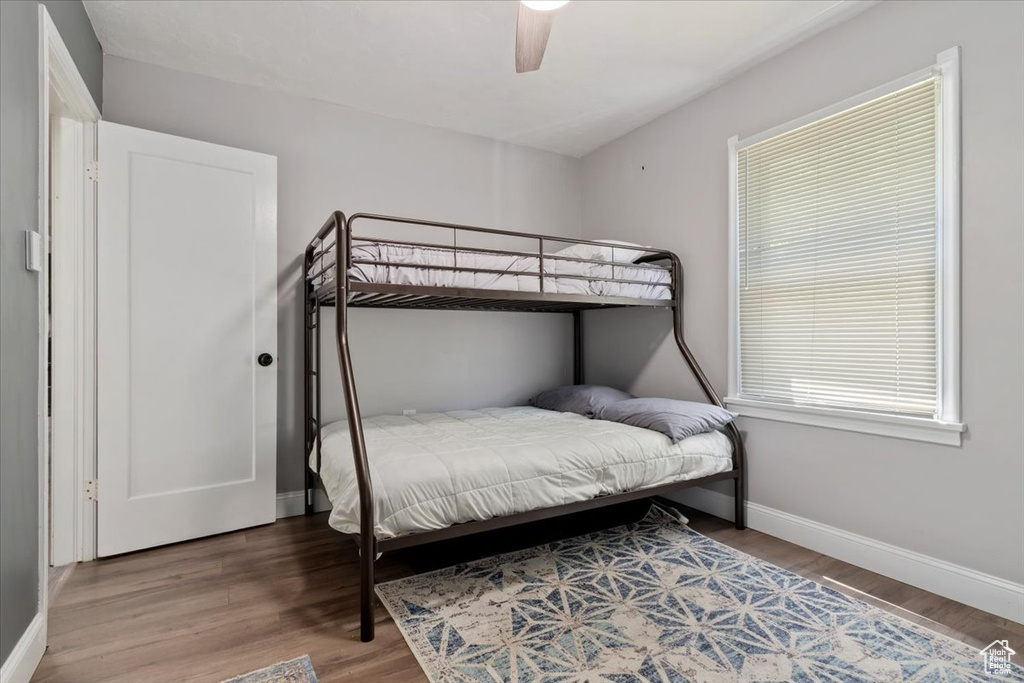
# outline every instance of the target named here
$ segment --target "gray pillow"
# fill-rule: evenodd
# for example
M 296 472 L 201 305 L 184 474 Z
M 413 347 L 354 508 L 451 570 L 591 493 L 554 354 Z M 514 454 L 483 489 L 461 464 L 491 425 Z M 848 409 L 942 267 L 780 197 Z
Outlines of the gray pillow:
M 603 406 L 634 397 L 630 394 L 610 387 L 590 385 L 571 385 L 548 390 L 539 394 L 530 401 L 531 405 L 540 408 L 560 412 L 572 412 L 588 417 L 593 417 L 596 410 Z
M 602 406 L 595 412 L 595 418 L 649 429 L 660 432 L 670 437 L 674 443 L 697 434 L 718 430 L 733 420 L 736 415 L 720 407 L 710 404 L 659 398 L 635 398 Z

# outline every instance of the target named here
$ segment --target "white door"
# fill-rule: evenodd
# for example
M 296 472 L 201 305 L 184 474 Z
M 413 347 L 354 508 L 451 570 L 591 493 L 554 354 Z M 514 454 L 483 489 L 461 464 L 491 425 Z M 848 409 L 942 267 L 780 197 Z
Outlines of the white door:
M 276 157 L 103 122 L 99 129 L 97 324 L 98 328 L 98 422 L 97 441 L 98 555 L 105 556 L 271 522 L 275 519 L 276 472 L 277 273 L 276 254 Z

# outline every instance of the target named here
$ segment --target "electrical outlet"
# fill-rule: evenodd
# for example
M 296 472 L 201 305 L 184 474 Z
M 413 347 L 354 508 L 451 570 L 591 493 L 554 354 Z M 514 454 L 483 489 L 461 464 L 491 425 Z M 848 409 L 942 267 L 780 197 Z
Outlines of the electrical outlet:
M 402 412 L 403 416 L 412 416 L 416 415 L 417 410 L 413 409 L 406 409 Z

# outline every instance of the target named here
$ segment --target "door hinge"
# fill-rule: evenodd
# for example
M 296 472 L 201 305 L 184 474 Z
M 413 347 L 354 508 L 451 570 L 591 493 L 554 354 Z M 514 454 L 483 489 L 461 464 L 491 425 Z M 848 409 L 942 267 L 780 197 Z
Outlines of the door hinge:
M 88 501 L 98 501 L 98 484 L 97 480 L 86 480 L 84 488 L 85 494 L 85 499 Z
M 85 170 L 85 174 L 88 179 L 94 182 L 98 182 L 98 162 L 90 162 L 86 164 Z

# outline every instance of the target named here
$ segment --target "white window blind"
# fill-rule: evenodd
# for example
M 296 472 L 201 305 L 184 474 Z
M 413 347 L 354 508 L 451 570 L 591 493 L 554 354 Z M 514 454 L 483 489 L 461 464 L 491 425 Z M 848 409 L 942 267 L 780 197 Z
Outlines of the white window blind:
M 938 411 L 937 266 L 939 75 L 887 95 L 736 151 L 738 383 L 740 397 L 797 405 L 862 409 L 905 415 L 935 417 Z

